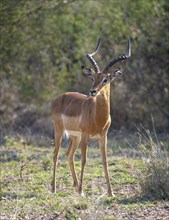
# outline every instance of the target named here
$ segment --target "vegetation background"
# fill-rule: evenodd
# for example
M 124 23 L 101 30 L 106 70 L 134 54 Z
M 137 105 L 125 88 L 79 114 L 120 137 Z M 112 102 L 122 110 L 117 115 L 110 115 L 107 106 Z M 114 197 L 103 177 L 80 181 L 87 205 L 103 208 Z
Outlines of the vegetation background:
M 51 102 L 60 94 L 66 91 L 76 91 L 88 94 L 90 86 L 88 81 L 83 77 L 81 69 L 81 65 L 91 66 L 85 55 L 90 52 L 95 48 L 98 38 L 101 37 L 101 49 L 96 59 L 102 68 L 108 63 L 111 58 L 122 54 L 126 52 L 127 39 L 130 37 L 132 45 L 132 56 L 129 60 L 115 66 L 114 68 L 121 68 L 124 74 L 121 78 L 112 83 L 111 90 L 111 101 L 112 129 L 135 129 L 134 125 L 141 123 L 145 126 L 149 126 L 151 122 L 151 114 L 154 118 L 155 124 L 157 131 L 162 132 L 166 131 L 169 127 L 169 115 L 168 111 L 169 101 L 169 79 L 168 75 L 169 65 L 169 1 L 150 0 L 152 1 L 140 0 L 136 1 L 130 0 L 122 0 L 118 1 L 112 0 L 88 1 L 74 0 L 39 0 L 35 1 L 31 0 L 2 0 L 0 4 L 0 19 L 1 27 L 0 34 L 1 42 L 0 49 L 1 63 L 0 74 L 1 92 L 0 105 L 1 127 L 3 131 L 13 129 L 20 132 L 25 128 L 31 128 L 31 132 L 35 132 L 45 127 L 49 127 L 44 131 L 51 135 L 52 129 L 49 122 Z
M 0 0 L 0 9 L 0 117 L 0 201 L 1 219 L 54 219 L 102 220 L 139 219 L 168 219 L 169 213 L 169 138 L 168 134 L 169 128 L 169 19 L 169 0 L 163 0 L 35 0 Z M 111 184 L 116 196 L 115 198 L 106 197 L 106 186 L 99 151 L 96 142 L 89 142 L 88 161 L 85 171 L 84 184 L 85 198 L 79 198 L 73 187 L 64 147 L 61 151 L 57 173 L 57 194 L 51 194 L 51 185 L 53 162 L 53 125 L 51 119 L 51 103 L 58 95 L 67 91 L 76 91 L 88 94 L 90 88 L 89 81 L 82 76 L 81 65 L 91 66 L 85 55 L 94 50 L 99 37 L 101 38 L 101 48 L 95 58 L 102 69 L 111 59 L 126 52 L 128 38 L 131 38 L 132 50 L 132 55 L 130 59 L 117 64 L 113 68 L 120 68 L 123 73 L 122 77 L 114 81 L 111 86 L 111 112 L 112 122 L 110 131 L 108 135 L 108 155 Z M 80 174 L 80 149 L 76 149 L 75 162 L 77 174 Z M 68 146 L 64 140 L 63 145 Z

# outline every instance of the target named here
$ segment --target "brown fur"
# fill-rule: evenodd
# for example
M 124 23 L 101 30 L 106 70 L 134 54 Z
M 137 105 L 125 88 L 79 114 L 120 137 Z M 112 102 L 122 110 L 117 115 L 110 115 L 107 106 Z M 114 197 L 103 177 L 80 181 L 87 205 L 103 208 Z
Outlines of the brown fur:
M 86 133 L 90 136 L 94 136 L 98 134 L 101 136 L 103 136 L 105 132 L 105 128 L 107 128 L 107 125 L 110 124 L 110 115 L 109 94 L 109 86 L 108 86 L 101 91 L 99 95 L 95 97 L 91 97 L 84 95 L 80 93 L 69 92 L 64 94 L 63 95 L 58 97 L 54 102 L 52 106 L 52 115 L 54 122 L 60 121 L 61 120 L 62 122 L 62 115 L 64 115 L 70 117 L 79 117 L 78 124 L 79 125 L 75 125 L 75 123 L 71 124 L 68 129 L 64 123 L 63 121 L 63 128 L 68 130 L 72 130 L 75 131 L 77 127 L 77 131 L 85 132 Z
M 79 116 L 81 114 L 82 108 L 81 110 L 83 101 L 87 99 L 87 96 L 79 93 L 73 92 L 68 92 L 58 97 L 54 102 L 52 106 L 52 115 L 58 114 L 63 114 L 67 116 Z
M 107 138 L 107 133 L 111 122 L 110 113 L 110 85 L 108 84 L 102 88 L 100 85 L 100 89 L 101 88 L 96 97 L 89 97 L 85 95 L 78 93 L 69 92 L 62 95 L 57 98 L 54 102 L 52 106 L 52 115 L 54 123 L 55 131 L 55 144 L 56 146 L 54 154 L 54 169 L 52 187 L 52 191 L 55 192 L 56 188 L 55 178 L 58 158 L 58 154 L 61 143 L 61 140 L 64 130 L 79 132 L 81 137 L 75 136 L 71 135 L 71 142 L 67 152 L 70 168 L 71 173 L 73 178 L 74 185 L 79 194 L 83 195 L 82 187 L 83 181 L 84 167 L 86 162 L 87 152 L 87 142 L 89 137 L 93 137 L 98 139 L 102 158 L 103 164 L 106 180 L 108 187 L 108 193 L 111 197 L 113 195 L 110 184 L 108 169 L 106 150 Z M 74 165 L 74 154 L 79 142 L 81 138 L 82 163 L 82 167 L 80 181 L 79 183 L 78 181 Z M 66 115 L 66 120 L 63 119 Z
M 107 190 L 109 197 L 114 195 L 111 189 L 111 187 L 108 169 L 107 156 L 107 133 L 111 122 L 110 113 L 110 82 L 121 74 L 120 70 L 116 70 L 112 73 L 103 73 L 99 72 L 99 69 L 97 64 L 92 57 L 98 51 L 100 40 L 99 40 L 97 48 L 92 55 L 88 54 L 89 59 L 95 67 L 95 71 L 89 68 L 82 67 L 84 75 L 93 80 L 93 85 L 90 91 L 91 95 L 90 97 L 79 93 L 69 92 L 62 95 L 57 98 L 54 102 L 52 106 L 52 116 L 54 123 L 55 134 L 55 138 L 54 165 L 52 188 L 52 192 L 56 192 L 56 171 L 58 160 L 58 155 L 61 144 L 62 136 L 65 129 L 70 133 L 71 137 L 71 142 L 68 149 L 67 153 L 70 169 L 72 176 L 74 185 L 77 191 L 81 195 L 83 195 L 83 182 L 84 168 L 86 163 L 87 155 L 87 142 L 90 136 L 91 137 L 98 139 L 103 166 L 108 189 Z M 81 164 L 82 166 L 81 171 L 80 180 L 79 182 L 75 171 L 74 160 L 74 155 L 80 141 L 82 157 Z M 131 49 L 129 48 L 128 56 L 130 56 Z M 124 56 L 119 58 L 119 60 L 124 59 Z M 113 62 L 117 62 L 117 59 L 111 61 Z M 109 63 L 108 66 L 112 66 Z

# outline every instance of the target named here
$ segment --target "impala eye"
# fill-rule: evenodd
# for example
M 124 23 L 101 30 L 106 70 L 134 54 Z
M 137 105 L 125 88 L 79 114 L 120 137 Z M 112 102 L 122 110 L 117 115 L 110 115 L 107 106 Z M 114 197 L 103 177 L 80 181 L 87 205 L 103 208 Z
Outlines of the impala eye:
M 102 83 L 107 83 L 108 81 L 108 79 L 104 78 L 106 79 L 103 79 Z

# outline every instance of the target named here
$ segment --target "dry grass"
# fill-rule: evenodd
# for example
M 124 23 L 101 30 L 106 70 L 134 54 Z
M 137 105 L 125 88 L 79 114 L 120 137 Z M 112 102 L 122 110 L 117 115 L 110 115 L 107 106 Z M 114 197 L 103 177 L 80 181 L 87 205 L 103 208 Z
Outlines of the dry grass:
M 164 143 L 159 141 L 157 137 L 155 129 L 154 130 L 153 128 L 153 133 L 149 132 L 151 131 L 142 127 L 142 131 L 140 128 L 139 131 L 139 146 L 142 157 L 143 162 L 143 166 L 144 168 L 142 173 L 139 173 L 139 183 L 141 187 L 142 192 L 147 195 L 150 195 L 156 198 L 160 199 L 164 199 L 168 200 L 169 198 L 169 161 L 168 142 L 167 140 L 164 146 Z M 153 127 L 154 128 L 154 124 Z
M 160 199 L 163 197 L 149 196 L 144 196 L 140 190 L 139 179 L 136 170 L 144 171 L 144 161 L 138 157 L 131 157 L 131 154 L 126 155 L 130 147 L 125 146 L 122 152 L 122 147 L 118 150 L 120 141 L 109 139 L 108 144 L 108 156 L 112 187 L 117 197 L 113 198 L 107 197 L 106 190 L 106 185 L 98 149 L 91 143 L 89 148 L 87 165 L 85 170 L 84 187 L 85 197 L 81 198 L 77 195 L 72 186 L 72 180 L 69 169 L 67 159 L 65 155 L 66 149 L 62 148 L 60 156 L 59 165 L 57 172 L 57 193 L 52 195 L 51 190 L 52 169 L 53 165 L 52 160 L 53 149 L 49 147 L 32 145 L 22 138 L 14 139 L 6 136 L 4 145 L 0 147 L 1 155 L 0 159 L 1 165 L 1 190 L 0 194 L 1 198 L 1 219 L 72 219 L 87 220 L 85 219 L 101 220 L 130 218 L 132 216 L 133 219 L 145 210 L 152 212 L 155 220 L 157 212 L 151 211 L 158 207 L 156 202 L 158 199 L 158 205 L 165 217 L 167 212 L 168 202 Z M 79 175 L 80 173 L 80 149 L 76 153 L 76 168 Z

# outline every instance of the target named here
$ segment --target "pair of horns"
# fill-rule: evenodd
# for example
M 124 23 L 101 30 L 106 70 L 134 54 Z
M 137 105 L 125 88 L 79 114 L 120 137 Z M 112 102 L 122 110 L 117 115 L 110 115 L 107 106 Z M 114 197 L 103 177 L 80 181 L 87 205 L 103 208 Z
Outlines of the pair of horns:
M 108 73 L 108 71 L 112 65 L 113 65 L 118 62 L 126 59 L 130 57 L 131 55 L 131 46 L 130 39 L 128 39 L 128 47 L 127 47 L 128 49 L 127 54 L 122 55 L 112 59 L 105 67 L 103 71 L 103 73 Z M 93 53 L 89 54 L 87 54 L 87 57 L 94 67 L 94 68 L 97 73 L 101 71 L 100 70 L 99 67 L 97 63 L 94 59 L 93 56 L 99 51 L 100 45 L 100 38 L 99 38 L 96 48 Z

